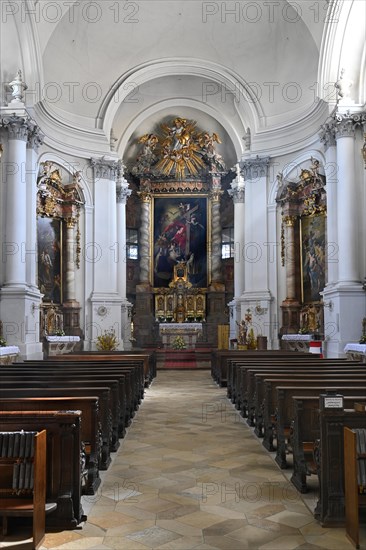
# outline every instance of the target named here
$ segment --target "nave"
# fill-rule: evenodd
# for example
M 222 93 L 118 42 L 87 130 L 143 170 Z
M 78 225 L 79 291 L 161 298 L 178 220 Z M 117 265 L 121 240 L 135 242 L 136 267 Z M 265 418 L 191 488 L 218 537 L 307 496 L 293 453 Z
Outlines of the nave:
M 143 550 L 155 548 L 170 549 L 280 550 L 291 549 L 352 549 L 342 529 L 323 529 L 313 518 L 312 513 L 253 433 L 226 397 L 226 389 L 218 388 L 212 380 L 208 371 L 160 371 L 152 386 L 146 392 L 145 398 L 108 472 L 102 472 L 102 485 L 97 495 L 83 497 L 83 507 L 88 516 L 88 521 L 82 525 L 82 529 L 47 534 L 42 549 L 110 549 Z M 364 531 L 360 540 L 366 540 Z

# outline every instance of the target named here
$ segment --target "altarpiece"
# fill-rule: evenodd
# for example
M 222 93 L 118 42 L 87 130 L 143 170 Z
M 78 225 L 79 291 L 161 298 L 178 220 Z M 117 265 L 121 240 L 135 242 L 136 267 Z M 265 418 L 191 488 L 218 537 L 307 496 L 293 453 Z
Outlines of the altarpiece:
M 180 116 L 161 125 L 155 133 L 147 134 L 138 139 L 141 150 L 130 169 L 130 178 L 135 182 L 137 195 L 140 199 L 141 213 L 139 236 L 139 280 L 136 290 L 136 299 L 134 319 L 134 335 L 139 345 L 144 346 L 161 338 L 160 324 L 173 323 L 182 324 L 181 330 L 190 323 L 202 323 L 202 340 L 215 344 L 217 337 L 217 324 L 224 321 L 225 299 L 225 287 L 222 280 L 221 265 L 221 239 L 220 202 L 223 192 L 221 182 L 225 169 L 224 160 L 215 148 L 220 142 L 218 134 L 199 130 L 194 122 Z

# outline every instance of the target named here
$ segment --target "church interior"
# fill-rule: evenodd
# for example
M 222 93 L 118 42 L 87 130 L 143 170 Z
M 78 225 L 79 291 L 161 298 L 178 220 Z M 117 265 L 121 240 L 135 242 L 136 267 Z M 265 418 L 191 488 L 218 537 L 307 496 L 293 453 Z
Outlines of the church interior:
M 44 429 L 47 451 L 45 505 L 55 502 L 38 530 L 36 508 L 24 519 L 0 505 L 3 527 L 0 548 L 20 543 L 11 526 L 33 525 L 34 548 L 183 548 L 263 549 L 290 548 L 366 548 L 366 530 L 351 528 L 348 508 L 356 509 L 364 497 L 359 473 L 359 492 L 350 505 L 343 449 L 353 454 L 353 434 L 357 439 L 355 464 L 366 462 L 366 391 L 364 368 L 366 360 L 366 5 L 363 0 L 272 1 L 122 0 L 88 1 L 4 0 L 1 5 L 0 63 L 0 379 L 0 492 L 7 494 L 5 477 L 13 475 L 12 506 L 22 494 L 34 504 Z M 31 430 L 33 454 L 14 456 L 18 430 Z M 19 487 L 18 470 L 28 465 L 31 488 Z M 336 460 L 338 473 L 324 474 Z

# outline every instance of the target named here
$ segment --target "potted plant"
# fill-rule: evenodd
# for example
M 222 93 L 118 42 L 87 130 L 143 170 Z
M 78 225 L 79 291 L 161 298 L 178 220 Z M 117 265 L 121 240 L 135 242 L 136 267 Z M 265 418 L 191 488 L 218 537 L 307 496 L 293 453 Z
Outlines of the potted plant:
M 97 337 L 96 342 L 96 346 L 98 351 L 112 351 L 116 350 L 119 344 L 119 342 L 115 334 L 114 330 L 108 330 L 110 331 L 105 330 L 101 335 Z
M 173 349 L 178 350 L 182 350 L 186 348 L 186 344 L 183 338 L 184 337 L 177 335 L 179 336 L 176 336 L 172 343 L 172 345 Z

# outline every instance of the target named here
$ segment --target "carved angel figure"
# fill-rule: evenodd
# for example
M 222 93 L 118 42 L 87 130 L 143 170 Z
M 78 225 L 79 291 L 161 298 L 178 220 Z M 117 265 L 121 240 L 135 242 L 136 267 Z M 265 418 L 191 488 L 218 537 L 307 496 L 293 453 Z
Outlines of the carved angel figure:
M 214 143 L 222 143 L 217 133 L 213 132 L 211 136 L 208 132 L 204 132 L 198 136 L 198 141 L 201 148 L 201 152 L 205 161 L 210 165 L 211 169 L 219 171 L 225 170 L 225 165 L 224 161 L 222 157 L 215 149 Z
M 146 134 L 140 138 L 139 138 L 138 142 L 143 144 L 141 152 L 136 159 L 136 163 L 132 169 L 132 172 L 136 174 L 146 172 L 150 170 L 152 165 L 156 162 L 157 158 L 154 151 L 158 143 L 158 137 L 154 134 Z

